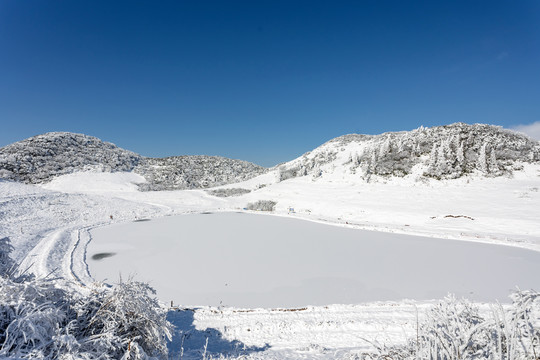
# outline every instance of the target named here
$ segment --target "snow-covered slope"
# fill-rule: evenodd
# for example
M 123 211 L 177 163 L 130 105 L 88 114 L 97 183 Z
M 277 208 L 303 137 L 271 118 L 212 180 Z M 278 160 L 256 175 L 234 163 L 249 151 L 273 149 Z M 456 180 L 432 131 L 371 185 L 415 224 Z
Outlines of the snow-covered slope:
M 242 181 L 264 173 L 266 169 L 257 165 L 244 161 L 214 156 L 183 156 L 163 158 L 147 158 L 91 136 L 66 132 L 52 132 L 37 136 L 0 148 L 0 178 L 31 183 L 41 183 L 49 181 L 55 177 L 61 175 L 87 171 L 102 172 L 133 172 L 141 175 L 147 180 L 141 185 L 140 190 L 164 190 L 200 188 L 220 185 Z
M 251 192 L 235 197 L 215 197 L 202 190 L 140 192 L 130 184 L 141 180 L 131 173 L 100 174 L 91 172 L 59 176 L 52 184 L 61 192 L 46 190 L 41 187 L 0 180 L 0 237 L 9 236 L 15 247 L 15 257 L 23 262 L 21 267 L 43 277 L 52 274 L 72 281 L 73 287 L 80 289 L 82 284 L 92 282 L 86 263 L 92 255 L 87 249 L 90 229 L 120 222 L 139 221 L 175 214 L 203 213 L 223 211 L 238 211 L 249 202 L 267 199 L 277 201 L 275 215 L 296 217 L 345 227 L 429 235 L 433 237 L 433 246 L 439 244 L 437 237 L 498 243 L 539 250 L 540 228 L 537 214 L 540 207 L 540 165 L 526 165 L 512 177 L 435 180 L 411 184 L 403 181 L 368 183 L 362 181 L 345 183 L 324 178 L 314 182 L 307 176 L 271 184 L 273 174 L 269 173 L 232 186 L 240 188 L 253 188 Z M 374 351 L 374 344 L 393 346 L 406 343 L 408 337 L 417 337 L 419 317 L 421 322 L 433 302 L 401 301 L 342 305 L 308 306 L 292 309 L 241 309 L 221 306 L 171 311 L 170 318 L 178 327 L 170 347 L 171 358 L 200 359 L 204 349 L 217 357 L 242 349 L 247 351 L 247 357 L 235 356 L 230 359 L 312 359 L 359 358 L 363 351 Z M 183 251 L 176 253 L 179 274 L 169 273 L 171 284 L 186 288 L 194 272 L 222 273 L 222 266 L 210 260 L 206 251 L 199 255 Z M 482 306 L 487 316 L 500 305 L 487 304 Z M 185 257 L 196 257 L 197 266 L 186 266 Z M 290 258 L 288 247 L 282 246 L 284 259 Z M 228 264 L 243 267 L 247 262 L 242 260 Z M 159 234 L 153 234 L 147 241 L 160 241 Z M 412 260 L 407 252 L 401 251 L 396 255 Z M 491 286 L 500 286 L 499 278 L 493 277 Z M 159 262 L 160 258 L 149 251 L 148 256 Z M 291 237 L 303 237 L 304 233 L 294 233 Z M 447 275 L 457 274 L 449 266 Z M 502 253 L 511 248 L 499 247 Z M 197 236 L 186 236 L 196 242 Z M 242 272 L 253 271 L 247 266 Z M 175 301 L 183 305 L 183 298 Z
M 438 179 L 452 179 L 475 173 L 481 176 L 498 176 L 511 173 L 522 168 L 523 163 L 540 163 L 540 143 L 520 134 L 491 125 L 455 123 L 450 125 L 430 128 L 423 127 L 407 132 L 391 132 L 378 135 L 347 135 L 336 138 L 294 160 L 279 166 L 279 180 L 308 175 L 316 179 L 330 174 L 343 175 L 352 179 L 361 179 L 368 181 L 378 178 L 401 177 L 412 175 L 419 179 L 433 178 Z

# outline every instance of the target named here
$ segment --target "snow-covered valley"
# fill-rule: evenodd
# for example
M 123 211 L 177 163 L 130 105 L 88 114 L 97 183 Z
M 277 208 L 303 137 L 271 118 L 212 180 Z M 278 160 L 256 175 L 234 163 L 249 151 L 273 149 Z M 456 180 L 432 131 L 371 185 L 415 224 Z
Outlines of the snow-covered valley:
M 447 184 L 352 184 L 335 180 L 311 183 L 301 178 L 278 182 L 269 174 L 229 187 L 252 189 L 250 193 L 233 197 L 215 197 L 202 190 L 154 192 L 139 192 L 133 184 L 141 179 L 128 173 L 81 173 L 60 177 L 42 187 L 0 181 L 2 200 L 2 236 L 10 236 L 15 246 L 17 256 L 29 270 L 43 277 L 51 274 L 68 279 L 69 285 L 76 288 L 94 281 L 87 267 L 95 253 L 110 251 L 114 244 L 105 244 L 104 250 L 94 250 L 101 245 L 91 242 L 90 234 L 106 230 L 109 225 L 117 227 L 156 224 L 172 218 L 166 215 L 194 216 L 203 220 L 216 215 L 194 215 L 210 212 L 227 214 L 245 211 L 246 204 L 262 199 L 275 200 L 277 204 L 273 216 L 310 220 L 325 228 L 332 224 L 338 230 L 351 232 L 369 230 L 377 238 L 393 237 L 397 234 L 422 235 L 432 253 L 419 252 L 417 247 L 391 247 L 384 251 L 403 263 L 423 261 L 422 254 L 428 256 L 422 264 L 436 268 L 424 275 L 435 276 L 440 273 L 456 283 L 464 280 L 470 286 L 445 289 L 475 300 L 473 287 L 481 282 L 477 291 L 495 292 L 499 300 L 505 302 L 514 285 L 512 279 L 532 288 L 538 289 L 537 270 L 540 238 L 537 214 L 540 204 L 538 166 L 529 166 L 526 171 L 511 178 L 449 180 Z M 240 345 L 265 351 L 248 351 L 250 357 L 267 358 L 333 358 L 375 349 L 371 343 L 404 344 L 409 336 L 414 335 L 418 312 L 421 316 L 445 291 L 444 286 L 434 293 L 416 298 L 408 284 L 426 292 L 438 279 L 416 282 L 402 266 L 396 266 L 390 274 L 382 272 L 384 258 L 361 262 L 367 254 L 343 254 L 343 263 L 313 267 L 321 271 L 348 271 L 357 266 L 368 266 L 363 269 L 401 284 L 406 291 L 392 296 L 380 291 L 365 292 L 356 281 L 334 281 L 306 284 L 312 290 L 300 287 L 288 293 L 289 301 L 283 301 L 283 293 L 267 291 L 270 283 L 279 288 L 299 279 L 285 273 L 294 270 L 280 262 L 263 272 L 245 271 L 261 290 L 260 297 L 246 295 L 241 302 L 228 301 L 226 293 L 217 294 L 205 304 L 190 296 L 192 285 L 203 291 L 228 288 L 224 266 L 229 261 L 266 267 L 272 264 L 256 262 L 246 246 L 223 249 L 222 256 L 206 246 L 215 246 L 219 239 L 207 239 L 198 250 L 176 244 L 167 263 L 147 252 L 144 259 L 131 258 L 133 266 L 142 261 L 144 266 L 136 269 L 135 278 L 148 281 L 159 289 L 161 283 L 186 295 L 173 297 L 164 288 L 162 300 L 174 300 L 175 307 L 199 305 L 191 313 L 189 326 L 185 325 L 185 316 L 171 314 L 181 325 L 170 346 L 172 353 L 183 348 L 196 359 L 208 337 L 208 349 L 216 354 L 238 351 Z M 286 238 L 272 239 L 272 232 L 252 235 L 266 242 L 264 246 L 274 249 L 272 259 L 286 257 L 295 265 L 304 265 L 288 247 L 327 233 L 314 230 L 306 240 L 303 232 L 290 234 L 292 241 Z M 455 246 L 465 252 L 465 262 L 453 261 L 447 245 Z M 224 239 L 223 229 L 210 225 L 210 229 L 201 229 L 201 234 L 212 234 Z M 117 249 L 117 255 L 100 260 L 118 265 L 123 250 Z M 213 281 L 198 283 L 198 275 L 214 273 Z M 306 248 L 302 255 L 317 262 L 317 252 Z M 130 243 L 129 232 L 121 231 L 118 243 Z M 482 246 L 492 249 L 508 258 L 492 257 Z M 303 310 L 299 311 L 275 311 L 287 304 Z M 182 345 L 179 336 L 187 332 L 195 334 Z M 161 235 L 157 233 L 146 241 L 155 246 Z M 268 273 L 274 273 L 282 279 L 282 284 L 275 278 L 269 283 Z M 164 268 L 174 269 L 175 273 L 155 275 Z M 123 268 L 122 275 L 129 278 L 133 269 Z M 232 297 L 236 300 L 243 298 L 241 290 Z M 115 283 L 118 278 L 109 276 L 110 282 Z M 241 215 L 267 218 L 262 215 Z M 319 251 L 320 256 L 332 254 Z
M 205 348 L 211 356 L 245 356 L 253 358 L 353 358 L 380 345 L 403 344 L 418 331 L 418 323 L 446 292 L 488 303 L 477 303 L 483 315 L 492 313 L 495 299 L 505 303 L 515 286 L 539 290 L 540 218 L 540 165 L 535 162 L 520 162 L 512 172 L 488 177 L 478 169 L 457 178 L 438 179 L 422 176 L 423 168 L 416 166 L 405 176 L 356 176 L 347 164 L 348 150 L 338 151 L 334 163 L 322 163 L 317 171 L 284 179 L 282 174 L 297 166 L 292 162 L 247 180 L 207 190 L 139 191 L 148 180 L 135 172 L 77 171 L 54 177 L 51 181 L 34 185 L 0 179 L 0 238 L 10 237 L 19 267 L 40 277 L 59 277 L 58 285 L 84 293 L 97 280 L 106 277 L 114 284 L 118 272 L 155 284 L 165 308 L 174 302 L 168 318 L 178 326 L 169 348 L 172 355 L 199 358 Z M 273 211 L 263 214 L 247 208 L 261 200 L 275 205 Z M 181 243 L 172 235 L 177 231 L 191 242 Z M 155 250 L 167 244 L 166 256 Z M 211 294 L 208 301 L 199 300 L 201 293 Z M 105 264 L 110 264 L 109 273 L 99 273 Z M 238 286 L 233 277 L 249 280 Z M 363 273 L 368 273 L 368 285 L 362 283 Z M 354 239 L 369 237 L 369 242 Z

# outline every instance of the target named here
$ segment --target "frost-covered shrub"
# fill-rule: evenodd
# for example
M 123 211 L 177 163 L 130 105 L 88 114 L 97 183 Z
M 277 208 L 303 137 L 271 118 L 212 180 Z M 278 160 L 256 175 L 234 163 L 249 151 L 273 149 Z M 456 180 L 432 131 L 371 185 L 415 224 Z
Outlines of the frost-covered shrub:
M 248 203 L 246 207 L 248 210 L 263 211 L 274 211 L 277 202 L 269 200 L 260 200 L 254 203 Z
M 171 325 L 166 319 L 166 315 L 153 296 L 154 292 L 147 284 L 132 281 L 119 284 L 113 289 L 98 285 L 83 294 L 58 288 L 54 280 L 29 277 L 17 277 L 5 276 L 0 278 L 0 357 L 46 359 L 132 359 L 165 358 L 167 354 L 166 340 L 171 336 Z M 0 249 L 0 257 L 9 254 L 10 248 L 3 245 Z
M 136 282 L 121 283 L 112 289 L 102 287 L 93 289 L 88 295 L 80 295 L 57 288 L 52 280 L 33 279 L 20 283 L 2 277 L 0 281 L 0 357 L 5 356 L 25 358 L 54 359 L 69 356 L 76 358 L 127 359 L 137 359 L 149 357 L 165 358 L 167 354 L 166 341 L 171 336 L 171 326 L 165 318 L 165 314 L 155 299 L 149 296 L 151 290 L 148 285 Z
M 496 322 L 501 328 L 501 333 L 505 328 L 511 332 L 505 331 L 504 337 L 501 335 L 501 348 L 505 342 L 507 349 L 528 355 L 529 358 L 540 358 L 540 293 L 535 291 L 528 290 L 526 291 L 518 291 L 511 294 L 513 305 L 510 310 L 506 312 L 504 318 L 501 314 Z
M 462 300 L 458 300 L 453 296 L 449 296 L 433 308 L 428 314 L 427 320 L 420 328 L 422 346 L 420 350 L 433 352 L 442 358 L 452 359 L 467 358 L 471 359 L 476 358 L 488 358 L 492 355 L 490 345 L 491 335 L 488 327 L 484 326 L 484 320 L 479 314 L 478 308 L 466 301 Z
M 134 354 L 139 353 L 154 357 L 164 357 L 167 353 L 166 340 L 170 339 L 172 328 L 166 319 L 166 315 L 155 298 L 149 295 L 156 294 L 154 290 L 145 283 L 131 281 L 126 283 L 120 283 L 111 290 L 106 288 L 95 289 L 91 296 L 81 298 L 74 306 L 77 316 L 74 325 L 80 329 L 80 333 L 89 349 L 98 349 L 109 354 L 114 358 L 118 358 L 122 356 L 129 358 L 139 358 Z
M 320 166 L 326 164 L 330 163 L 336 159 L 336 151 L 317 151 L 318 149 L 314 151 L 303 155 L 299 160 L 292 163 L 282 165 L 278 168 L 277 181 L 284 181 L 291 178 L 305 176 L 312 173 L 314 177 L 321 176 Z
M 482 316 L 475 305 L 465 300 L 458 300 L 453 296 L 448 296 L 432 308 L 427 315 L 426 320 L 419 325 L 417 336 L 411 339 L 407 345 L 403 346 L 384 345 L 378 346 L 378 353 L 370 354 L 365 354 L 364 358 L 373 359 L 504 359 L 514 360 L 538 359 L 540 352 L 540 293 L 533 291 L 516 291 L 511 296 L 513 303 L 509 306 L 493 305 L 490 313 Z
M 221 189 L 209 190 L 207 192 L 211 195 L 218 197 L 223 197 L 240 196 L 251 192 L 252 191 L 248 189 L 238 188 L 229 188 L 225 189 Z
M 0 281 L 0 356 L 23 358 L 51 359 L 60 356 L 65 349 L 64 342 L 70 334 L 69 319 L 76 317 L 69 305 L 69 296 L 66 292 L 55 287 L 52 281 L 31 279 L 21 283 L 3 277 Z M 72 346 L 68 347 L 72 350 Z
M 306 171 L 302 171 L 301 167 L 295 166 L 296 167 L 286 168 L 285 166 L 281 166 L 279 169 L 278 177 L 278 181 L 285 181 L 285 180 L 300 176 L 306 175 L 307 173 Z

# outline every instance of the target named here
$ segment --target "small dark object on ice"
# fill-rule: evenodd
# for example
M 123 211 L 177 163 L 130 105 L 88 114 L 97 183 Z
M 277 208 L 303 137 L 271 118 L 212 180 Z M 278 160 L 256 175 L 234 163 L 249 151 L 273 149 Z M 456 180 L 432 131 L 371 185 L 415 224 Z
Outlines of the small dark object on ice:
M 462 215 L 446 215 L 445 218 L 464 218 L 472 220 L 474 220 L 474 218 L 468 216 Z

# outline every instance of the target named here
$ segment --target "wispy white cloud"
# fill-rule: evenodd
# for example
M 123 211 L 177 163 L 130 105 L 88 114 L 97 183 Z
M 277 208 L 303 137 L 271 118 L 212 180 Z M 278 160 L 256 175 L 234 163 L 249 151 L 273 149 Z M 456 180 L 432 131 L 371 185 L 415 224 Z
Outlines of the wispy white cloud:
M 511 128 L 512 130 L 517 131 L 523 133 L 536 140 L 540 140 L 540 121 L 536 121 L 536 122 L 530 124 L 524 125 L 518 125 Z

